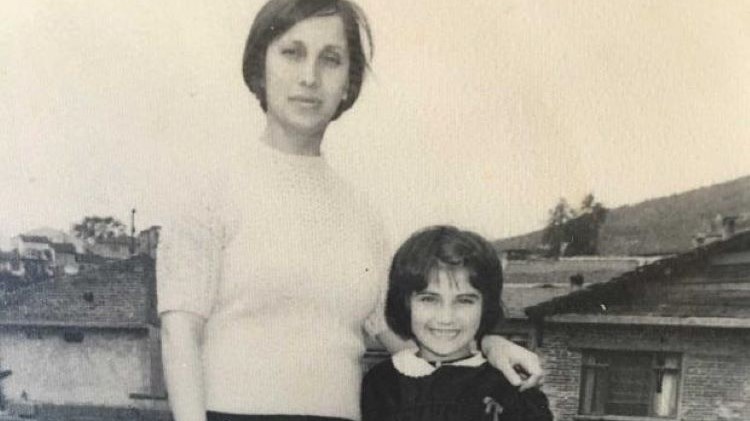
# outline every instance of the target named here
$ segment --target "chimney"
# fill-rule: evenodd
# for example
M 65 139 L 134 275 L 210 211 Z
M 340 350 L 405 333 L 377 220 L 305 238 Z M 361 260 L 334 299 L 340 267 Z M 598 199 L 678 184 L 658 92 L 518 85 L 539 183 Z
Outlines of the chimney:
M 584 276 L 581 274 L 576 274 L 569 277 L 570 284 L 570 288 L 573 292 L 582 288 L 584 283 Z
M 722 241 L 732 237 L 735 233 L 736 224 L 737 216 L 728 216 L 722 218 L 722 224 L 721 229 Z

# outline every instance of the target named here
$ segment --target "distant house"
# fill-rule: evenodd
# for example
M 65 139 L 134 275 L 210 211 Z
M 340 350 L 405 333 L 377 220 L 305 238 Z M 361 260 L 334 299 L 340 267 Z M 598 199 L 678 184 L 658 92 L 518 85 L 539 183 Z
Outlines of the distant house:
M 76 257 L 76 261 L 78 268 L 79 273 L 85 273 L 95 271 L 102 267 L 109 265 L 116 261 L 116 259 L 111 259 L 89 253 L 84 254 L 78 254 Z
M 19 251 L 22 255 L 32 250 L 38 251 L 42 253 L 49 253 L 50 261 L 52 258 L 51 242 L 47 237 L 43 236 L 19 235 L 12 238 L 11 241 L 14 248 Z
M 137 254 L 147 255 L 155 259 L 156 257 L 156 250 L 158 245 L 160 226 L 152 226 L 147 229 L 141 231 L 138 236 L 137 241 L 138 248 L 137 249 Z
M 90 242 L 86 244 L 85 248 L 87 253 L 110 259 L 115 259 L 122 260 L 130 258 L 132 254 L 131 251 L 132 241 L 130 237 L 126 236 L 121 236 L 108 239 L 104 239 Z
M 530 307 L 525 311 L 540 329 L 540 353 L 544 356 L 547 373 L 544 390 L 549 397 L 557 420 L 669 420 L 692 421 L 717 420 L 750 420 L 750 231 L 634 269 L 612 279 Z
M 56 275 L 70 274 L 74 274 L 78 272 L 77 254 L 75 246 L 70 243 L 51 243 L 50 246 L 54 252 L 55 260 L 54 264 Z
M 0 273 L 11 273 L 16 274 L 20 273 L 20 269 L 21 265 L 20 256 L 16 250 L 7 252 L 0 250 Z
M 84 252 L 84 241 L 71 234 L 55 228 L 47 227 L 41 227 L 26 231 L 22 234 L 29 236 L 45 237 L 52 243 L 69 243 L 74 245 L 78 253 Z
M 0 311 L 0 372 L 10 373 L 0 381 L 1 400 L 0 419 L 17 415 L 43 420 L 164 419 L 168 418 L 162 374 L 158 320 L 155 307 L 155 281 L 153 260 L 141 258 L 101 268 L 93 272 L 33 284 L 5 296 Z

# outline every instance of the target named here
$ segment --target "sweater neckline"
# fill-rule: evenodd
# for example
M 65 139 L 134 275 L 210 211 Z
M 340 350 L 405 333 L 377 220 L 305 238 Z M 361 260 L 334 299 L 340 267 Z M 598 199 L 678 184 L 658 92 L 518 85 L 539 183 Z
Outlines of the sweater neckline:
M 466 358 L 451 362 L 445 362 L 437 365 L 433 365 L 429 362 L 417 356 L 418 349 L 406 349 L 397 353 L 392 356 L 392 362 L 397 371 L 406 376 L 416 378 L 428 376 L 443 366 L 470 367 L 478 367 L 485 363 L 486 359 L 478 352 Z
M 259 139 L 254 142 L 254 146 L 259 152 L 267 155 L 278 161 L 295 162 L 304 162 L 308 163 L 315 162 L 325 162 L 325 156 L 323 152 L 319 155 L 304 155 L 289 153 L 275 148 Z

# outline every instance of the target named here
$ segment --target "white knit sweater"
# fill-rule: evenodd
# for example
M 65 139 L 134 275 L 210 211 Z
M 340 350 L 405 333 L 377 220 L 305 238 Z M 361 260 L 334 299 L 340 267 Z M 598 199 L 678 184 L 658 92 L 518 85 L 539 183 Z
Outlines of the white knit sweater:
M 366 201 L 333 173 L 323 158 L 287 155 L 257 142 L 234 163 L 228 163 L 225 175 L 214 183 L 213 192 L 196 192 L 174 212 L 162 230 L 158 252 L 157 268 L 159 313 L 172 310 L 191 311 L 207 319 L 203 352 L 207 409 L 240 414 L 301 414 L 359 419 L 360 360 L 363 350 L 362 328 L 365 323 L 373 334 L 383 328 L 382 309 L 375 310 L 384 293 L 386 260 L 382 228 Z

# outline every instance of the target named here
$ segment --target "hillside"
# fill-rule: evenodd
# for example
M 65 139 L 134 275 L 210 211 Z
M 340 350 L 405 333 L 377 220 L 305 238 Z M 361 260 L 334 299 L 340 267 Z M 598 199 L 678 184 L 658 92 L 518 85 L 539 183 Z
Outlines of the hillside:
M 735 180 L 664 197 L 648 200 L 638 204 L 619 207 L 611 210 L 603 227 L 599 239 L 599 250 L 601 255 L 643 255 L 680 252 L 691 248 L 693 236 L 697 233 L 709 231 L 712 223 L 718 214 L 725 216 L 738 216 L 737 225 L 738 230 L 750 228 L 750 175 Z M 496 241 L 495 245 L 500 249 L 538 248 L 541 243 L 542 230 L 527 234 Z

